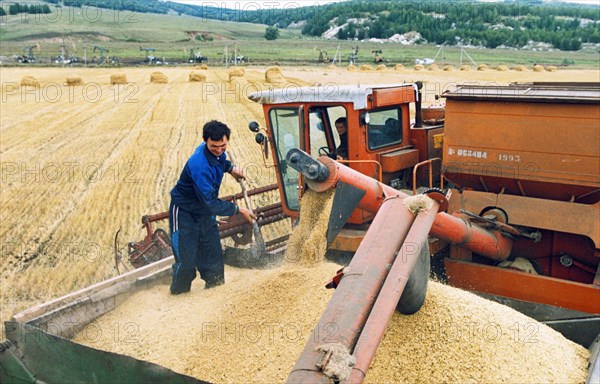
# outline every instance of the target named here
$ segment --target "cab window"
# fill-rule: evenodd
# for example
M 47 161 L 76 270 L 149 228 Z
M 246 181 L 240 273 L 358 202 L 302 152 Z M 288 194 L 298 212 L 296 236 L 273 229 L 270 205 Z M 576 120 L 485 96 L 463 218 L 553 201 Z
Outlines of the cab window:
M 403 141 L 402 134 L 402 110 L 399 108 L 391 108 L 393 109 L 388 109 L 370 112 L 370 119 L 367 130 L 368 142 L 369 149 L 374 150 L 399 144 Z

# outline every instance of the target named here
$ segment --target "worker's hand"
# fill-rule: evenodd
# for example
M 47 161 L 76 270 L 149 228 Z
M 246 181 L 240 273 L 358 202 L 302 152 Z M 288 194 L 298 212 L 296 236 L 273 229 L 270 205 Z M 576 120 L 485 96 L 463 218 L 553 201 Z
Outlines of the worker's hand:
M 239 214 L 241 214 L 244 218 L 247 221 L 252 224 L 257 218 L 257 217 L 253 212 L 246 208 L 239 207 Z
M 231 172 L 231 174 L 235 179 L 237 181 L 246 179 L 246 177 L 242 169 L 237 166 L 234 166 Z

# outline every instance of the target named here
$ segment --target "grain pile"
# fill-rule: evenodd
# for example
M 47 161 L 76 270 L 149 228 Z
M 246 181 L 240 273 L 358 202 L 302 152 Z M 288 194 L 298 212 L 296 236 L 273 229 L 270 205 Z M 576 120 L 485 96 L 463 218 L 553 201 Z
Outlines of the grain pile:
M 437 71 L 439 70 L 439 66 L 436 64 L 431 64 L 427 69 L 430 71 Z
M 586 349 L 569 341 L 550 328 L 528 317 L 505 306 L 486 300 L 468 292 L 434 282 L 430 282 L 425 304 L 417 314 L 408 316 L 395 313 L 366 378 L 367 383 L 570 383 L 585 383 L 588 354 Z
M 312 265 L 317 264 L 323 261 L 327 246 L 327 241 L 326 236 L 331 209 L 333 202 L 334 190 L 323 193 L 318 193 L 308 189 L 301 201 L 299 225 L 294 230 L 291 235 L 285 257 L 285 261 L 289 264 Z
M 533 67 L 533 71 L 536 72 L 545 72 L 545 68 L 541 65 L 535 64 Z
M 40 85 L 39 81 L 34 77 L 32 76 L 24 76 L 21 80 L 20 85 L 26 87 L 39 87 Z
M 168 282 L 153 289 L 137 293 L 113 311 L 90 324 L 76 336 L 75 341 L 92 347 L 128 355 L 162 365 L 178 372 L 216 383 L 283 383 L 288 376 L 333 293 L 323 287 L 340 266 L 332 263 L 322 263 L 312 267 L 287 266 L 277 270 L 243 270 L 226 266 L 226 284 L 209 290 L 202 289 L 202 283 L 196 279 L 189 294 L 174 297 L 168 294 Z M 117 338 L 111 331 L 116 329 L 121 332 Z
M 159 71 L 155 72 L 152 72 L 150 78 L 150 82 L 153 83 L 164 84 L 168 83 L 168 77 L 164 74 L 161 72 L 157 72 Z
M 385 71 L 387 70 L 387 66 L 384 64 L 380 64 L 376 66 L 376 70 L 379 71 Z
M 269 83 L 279 83 L 284 81 L 284 80 L 280 67 L 276 66 L 272 67 L 269 67 L 265 72 L 265 81 Z
M 495 69 L 498 71 L 504 72 L 509 70 L 508 66 L 504 65 L 500 65 Z
M 559 69 L 555 66 L 548 66 L 544 69 L 546 69 L 546 71 L 551 72 L 555 72 Z
M 352 64 L 351 64 L 347 66 L 347 70 L 353 72 L 358 70 L 358 67 L 356 65 Z
M 208 69 L 208 66 L 206 64 L 202 64 L 198 66 L 194 66 L 193 69 L 198 70 L 204 70 Z
M 443 67 L 443 71 L 453 71 L 454 69 L 454 67 L 450 65 L 447 65 Z
M 202 73 L 195 72 L 191 72 L 189 75 L 189 82 L 202 82 L 206 81 L 206 75 Z
M 125 84 L 127 83 L 127 79 L 125 74 L 114 74 L 110 76 L 110 82 L 112 85 L 119 84 Z
M 69 86 L 80 86 L 84 84 L 83 80 L 81 77 L 77 76 L 70 76 L 66 78 L 66 85 Z
M 396 64 L 394 68 L 394 70 L 399 71 L 404 70 L 404 68 L 405 68 L 403 64 Z
M 485 71 L 489 69 L 489 66 L 486 64 L 481 64 L 477 66 L 477 71 Z
M 472 69 L 470 65 L 468 65 L 464 64 L 466 65 L 461 65 L 460 70 L 463 71 L 471 71 L 471 69 Z
M 360 68 L 361 71 L 372 71 L 373 69 L 374 68 L 370 65 L 366 64 L 365 65 L 361 65 Z
M 527 67 L 523 65 L 518 65 L 513 68 L 515 71 L 524 72 L 528 71 Z
M 424 70 L 425 67 L 421 64 L 417 64 L 412 68 L 416 71 L 419 71 Z

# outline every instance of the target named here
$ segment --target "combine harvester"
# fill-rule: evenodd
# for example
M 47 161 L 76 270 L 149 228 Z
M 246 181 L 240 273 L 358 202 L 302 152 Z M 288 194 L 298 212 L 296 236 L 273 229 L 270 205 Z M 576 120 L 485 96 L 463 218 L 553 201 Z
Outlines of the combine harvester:
M 336 189 L 327 234 L 330 256 L 353 255 L 349 265 L 336 275 L 327 286 L 337 289 L 319 323 L 336 322 L 339 331 L 324 341 L 324 335 L 313 334 L 288 378 L 289 383 L 362 382 L 394 310 L 407 314 L 418 312 L 424 301 L 430 269 L 441 280 L 501 302 L 551 326 L 591 351 L 589 383 L 600 379 L 600 147 L 600 83 L 535 83 L 504 86 L 460 86 L 442 95 L 447 100 L 445 109 L 421 109 L 420 84 L 324 87 L 272 90 L 253 94 L 249 97 L 263 105 L 267 127 L 262 131 L 255 122 L 250 124 L 267 160 L 272 155 L 281 199 L 279 217 L 298 217 L 300 199 L 306 188 L 319 192 Z M 22 377 L 24 382 L 97 382 L 121 380 L 125 382 L 198 382 L 191 378 L 143 361 L 78 345 L 67 339 L 92 320 L 111 310 L 131 293 L 170 273 L 171 257 L 143 265 L 164 256 L 156 247 L 168 248 L 168 238 L 160 233 L 153 237 L 151 222 L 161 216 L 146 217 L 148 238 L 132 245 L 130 260 L 138 259 L 141 268 L 18 314 L 6 326 L 7 341 L 2 344 L 0 381 Z M 340 140 L 333 123 L 342 116 L 348 120 L 348 160 L 334 160 Z M 264 266 L 266 262 L 251 259 L 242 251 L 231 260 L 246 266 Z M 251 228 L 233 225 L 230 230 L 251 239 Z M 280 254 L 274 249 L 264 257 L 272 261 Z M 357 361 L 332 368 L 333 360 L 344 361 Z M 415 123 L 410 122 L 410 107 L 415 108 Z M 143 248 L 149 244 L 156 249 L 154 254 Z M 427 201 L 430 207 L 421 210 L 417 206 Z

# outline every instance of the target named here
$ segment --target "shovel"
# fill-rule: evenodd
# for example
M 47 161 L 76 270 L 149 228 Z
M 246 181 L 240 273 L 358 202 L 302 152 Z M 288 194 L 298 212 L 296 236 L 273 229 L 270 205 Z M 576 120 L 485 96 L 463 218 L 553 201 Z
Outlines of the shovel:
M 252 223 L 254 239 L 255 240 L 252 244 L 251 249 L 252 256 L 255 258 L 258 258 L 266 252 L 265 243 L 256 219 Z M 250 203 L 250 200 L 248 196 L 244 181 L 240 178 L 238 181 L 241 187 L 245 202 L 248 209 L 253 213 L 254 213 Z

